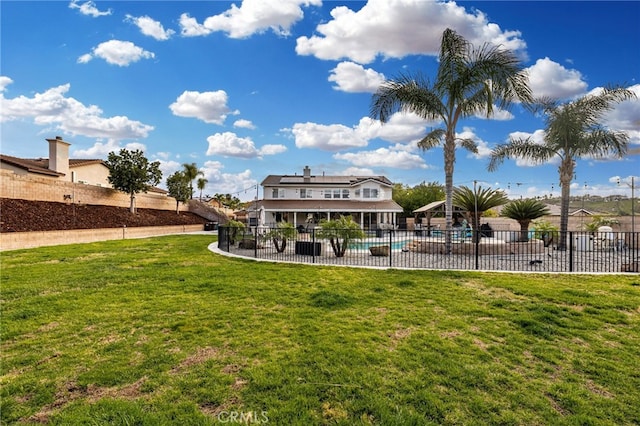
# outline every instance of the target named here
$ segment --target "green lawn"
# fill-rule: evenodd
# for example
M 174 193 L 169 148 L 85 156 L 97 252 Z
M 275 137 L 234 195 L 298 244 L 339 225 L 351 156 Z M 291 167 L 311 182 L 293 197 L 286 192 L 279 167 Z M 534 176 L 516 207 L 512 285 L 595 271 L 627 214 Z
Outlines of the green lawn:
M 404 425 L 443 424 L 637 424 L 640 420 L 640 276 L 523 275 L 491 273 L 383 270 L 263 263 L 222 257 L 206 250 L 213 238 L 202 234 L 43 248 L 2 253 L 1 382 L 1 424 L 226 424 L 242 421 L 273 425 L 356 424 Z

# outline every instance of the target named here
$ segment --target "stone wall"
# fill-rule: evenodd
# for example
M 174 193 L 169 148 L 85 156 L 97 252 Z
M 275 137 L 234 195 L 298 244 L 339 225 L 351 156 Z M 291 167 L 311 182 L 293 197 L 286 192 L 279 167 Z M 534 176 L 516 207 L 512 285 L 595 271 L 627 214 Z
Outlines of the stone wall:
M 129 195 L 111 188 L 85 184 L 60 181 L 44 177 L 37 177 L 29 175 L 21 175 L 5 170 L 0 170 L 0 198 L 6 198 L 39 201 L 62 202 L 82 204 L 103 205 L 122 207 L 129 207 L 130 203 Z M 136 194 L 136 207 L 154 209 L 175 211 L 176 207 L 175 199 L 164 194 L 150 192 Z M 188 205 L 180 203 L 180 211 L 188 211 Z
M 67 244 L 86 243 L 110 240 L 138 238 L 197 231 L 202 231 L 205 226 L 201 225 L 182 225 L 168 226 L 111 228 L 53 231 L 25 232 L 0 233 L 0 251 L 12 250 L 48 246 Z

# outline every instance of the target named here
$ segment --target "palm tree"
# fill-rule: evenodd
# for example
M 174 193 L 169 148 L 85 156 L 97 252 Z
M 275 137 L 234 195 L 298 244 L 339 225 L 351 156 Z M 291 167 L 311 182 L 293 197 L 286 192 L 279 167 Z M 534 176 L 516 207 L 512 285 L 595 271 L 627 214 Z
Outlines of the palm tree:
M 293 224 L 286 222 L 280 222 L 276 228 L 273 228 L 268 232 L 267 237 L 272 239 L 275 248 L 278 253 L 282 253 L 286 248 L 287 240 L 294 240 L 297 235 L 297 231 Z
M 523 199 L 519 200 L 513 200 L 502 209 L 501 215 L 516 220 L 520 226 L 520 236 L 519 241 L 526 242 L 529 240 L 528 229 L 531 221 L 549 214 L 550 212 L 547 206 L 543 203 L 535 199 Z
M 480 237 L 479 228 L 479 221 L 483 213 L 493 208 L 507 203 L 508 199 L 503 191 L 479 187 L 472 189 L 466 186 L 462 186 L 454 190 L 452 203 L 456 206 L 468 212 L 472 219 L 472 226 L 474 233 L 474 242 L 479 242 Z
M 189 181 L 189 186 L 191 191 L 190 200 L 193 196 L 193 180 L 199 175 L 204 175 L 203 171 L 199 171 L 196 163 L 183 163 L 183 170 L 186 177 Z
M 205 178 L 203 176 L 202 178 L 198 178 L 197 183 L 197 187 L 200 191 L 200 195 L 199 199 L 201 203 L 202 201 L 202 193 L 208 182 L 209 181 Z
M 570 192 L 570 185 L 573 178 L 576 164 L 576 158 L 584 157 L 595 158 L 605 158 L 612 155 L 619 158 L 623 156 L 626 151 L 629 137 L 626 133 L 613 131 L 605 127 L 601 122 L 604 114 L 612 109 L 616 103 L 637 97 L 631 90 L 617 86 L 605 88 L 598 94 L 589 94 L 564 104 L 551 100 L 540 100 L 535 107 L 545 115 L 545 132 L 543 144 L 539 144 L 530 139 L 512 139 L 509 143 L 496 146 L 492 153 L 488 169 L 493 172 L 506 158 L 524 158 L 540 165 L 556 156 L 561 160 L 558 168 L 561 194 L 560 240 L 557 245 L 559 250 L 566 250 L 566 235 L 568 227 Z
M 340 216 L 338 219 L 321 222 L 321 229 L 318 235 L 320 238 L 329 239 L 331 245 L 335 256 L 339 258 L 344 256 L 348 248 L 351 241 L 355 239 L 361 239 L 365 237 L 365 234 L 358 223 L 354 222 L 351 216 Z
M 373 96 L 371 106 L 371 116 L 385 124 L 396 111 L 412 112 L 427 120 L 441 120 L 445 127 L 432 130 L 417 144 L 421 149 L 427 150 L 443 143 L 445 178 L 445 207 L 446 229 L 450 230 L 452 225 L 453 174 L 454 170 L 456 143 L 473 153 L 477 152 L 477 145 L 470 139 L 456 139 L 456 128 L 459 120 L 482 113 L 489 117 L 493 114 L 494 105 L 501 109 L 506 109 L 517 99 L 526 104 L 532 101 L 531 91 L 528 85 L 528 75 L 513 52 L 486 43 L 477 49 L 464 38 L 451 29 L 446 29 L 442 37 L 438 71 L 435 81 L 431 82 L 420 75 L 413 76 L 409 74 L 384 82 Z M 445 250 L 449 254 L 451 250 L 451 238 L 448 231 Z

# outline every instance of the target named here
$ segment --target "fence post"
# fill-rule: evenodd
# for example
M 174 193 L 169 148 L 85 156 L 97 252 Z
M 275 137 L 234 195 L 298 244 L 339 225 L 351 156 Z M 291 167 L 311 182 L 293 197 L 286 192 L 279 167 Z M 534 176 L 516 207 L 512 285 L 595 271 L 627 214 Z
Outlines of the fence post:
M 394 232 L 395 231 L 391 230 L 389 232 L 389 267 L 392 267 L 393 247 L 393 236 Z
M 474 239 L 475 245 L 475 269 L 478 270 L 479 268 L 479 245 L 481 236 L 482 235 L 478 233 L 478 230 L 474 229 L 472 234 Z
M 254 258 L 256 258 L 257 260 L 258 254 L 258 227 L 257 225 L 254 229 Z
M 569 272 L 573 272 L 573 246 L 573 231 L 570 231 L 569 234 Z
M 316 259 L 315 250 L 315 242 L 316 244 L 315 235 L 315 226 L 312 230 L 312 242 L 311 246 L 312 258 L 312 263 L 315 263 L 315 257 Z

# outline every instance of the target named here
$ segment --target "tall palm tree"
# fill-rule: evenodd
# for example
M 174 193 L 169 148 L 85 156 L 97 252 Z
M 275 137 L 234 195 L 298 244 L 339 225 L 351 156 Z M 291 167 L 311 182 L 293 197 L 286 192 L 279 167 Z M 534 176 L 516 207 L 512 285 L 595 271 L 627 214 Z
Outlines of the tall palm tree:
M 203 176 L 202 178 L 198 178 L 197 183 L 197 187 L 200 191 L 200 195 L 199 199 L 201 203 L 202 201 L 202 193 L 208 182 L 209 181 L 205 178 Z
M 561 160 L 558 169 L 561 188 L 561 210 L 559 251 L 566 249 L 566 236 L 568 228 L 570 185 L 573 178 L 576 165 L 576 159 L 581 157 L 604 158 L 611 156 L 622 157 L 627 149 L 628 135 L 623 132 L 612 131 L 602 124 L 603 115 L 612 109 L 617 103 L 637 97 L 633 91 L 618 86 L 605 88 L 599 93 L 586 95 L 564 104 L 549 99 L 539 101 L 535 107 L 545 115 L 545 131 L 543 144 L 539 144 L 530 139 L 511 139 L 509 143 L 496 146 L 492 153 L 488 167 L 489 171 L 495 170 L 507 158 L 524 158 L 540 165 L 556 156 Z
M 183 163 L 183 170 L 186 177 L 189 181 L 189 187 L 191 191 L 189 199 L 193 198 L 193 181 L 196 177 L 200 175 L 204 175 L 203 171 L 199 171 L 196 163 Z
M 466 186 L 462 186 L 454 190 L 452 203 L 456 206 L 468 212 L 472 220 L 472 225 L 474 238 L 474 242 L 478 242 L 480 237 L 479 228 L 479 221 L 483 213 L 493 208 L 507 203 L 508 199 L 503 191 L 479 187 L 472 189 Z
M 549 214 L 550 212 L 547 206 L 539 200 L 533 199 L 523 199 L 519 200 L 514 200 L 507 204 L 501 211 L 501 215 L 515 220 L 519 223 L 521 231 L 519 241 L 526 242 L 529 240 L 528 229 L 531 221 Z
M 526 104 L 532 101 L 531 91 L 528 85 L 528 77 L 518 59 L 511 51 L 485 43 L 480 48 L 476 48 L 464 38 L 451 29 L 446 29 L 443 33 L 439 58 L 439 66 L 436 79 L 432 82 L 418 74 L 414 76 L 407 74 L 384 82 L 373 96 L 371 106 L 371 116 L 385 124 L 396 111 L 412 112 L 427 120 L 442 120 L 444 127 L 433 130 L 424 137 L 418 144 L 421 149 L 427 150 L 443 143 L 445 178 L 445 207 L 446 229 L 450 230 L 452 226 L 452 215 L 453 179 L 456 143 L 473 153 L 477 152 L 477 145 L 470 139 L 456 139 L 456 128 L 459 120 L 482 113 L 491 116 L 495 106 L 502 109 L 508 109 L 514 101 L 518 100 Z M 451 253 L 451 237 L 447 236 L 445 252 Z

